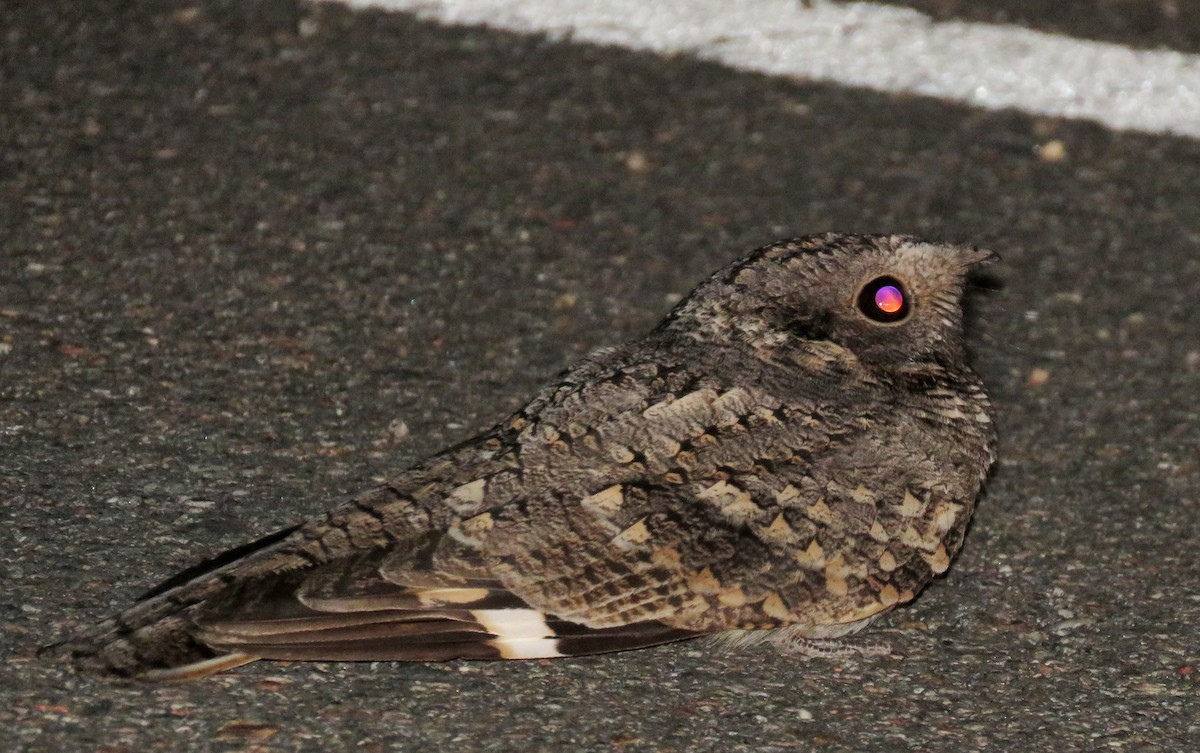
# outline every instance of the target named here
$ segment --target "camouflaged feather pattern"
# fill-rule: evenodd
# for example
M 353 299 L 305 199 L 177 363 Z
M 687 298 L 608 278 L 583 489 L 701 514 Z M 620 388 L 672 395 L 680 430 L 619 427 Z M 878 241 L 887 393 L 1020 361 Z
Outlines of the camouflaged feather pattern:
M 816 640 L 853 632 L 887 610 L 911 600 L 957 553 L 994 452 L 994 428 L 984 387 L 966 364 L 960 303 L 967 271 L 992 256 L 978 249 L 928 243 L 908 237 L 825 234 L 768 245 L 717 272 L 682 301 L 650 335 L 626 345 L 596 352 L 566 371 L 505 422 L 296 528 L 281 531 L 176 576 L 121 614 L 47 653 L 69 657 L 81 667 L 149 680 L 196 678 L 257 659 L 353 660 L 547 657 L 626 649 L 724 631 L 780 629 Z M 908 307 L 900 321 L 877 321 L 864 309 L 862 289 L 876 280 L 896 283 Z

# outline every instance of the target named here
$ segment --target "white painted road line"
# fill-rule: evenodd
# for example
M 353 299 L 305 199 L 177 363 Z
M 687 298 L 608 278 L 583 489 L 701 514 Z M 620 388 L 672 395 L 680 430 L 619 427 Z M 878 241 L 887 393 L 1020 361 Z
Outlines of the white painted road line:
M 1200 55 L 1131 49 L 1124 46 L 1053 35 L 1010 26 L 957 22 L 935 22 L 916 11 L 867 3 L 834 4 L 818 0 L 807 7 L 797 0 L 349 0 L 349 5 L 404 10 L 441 23 L 488 26 L 668 54 L 683 53 L 748 70 L 891 92 L 917 93 L 991 109 L 1012 108 L 1030 113 L 1093 120 L 1113 128 L 1200 137 Z

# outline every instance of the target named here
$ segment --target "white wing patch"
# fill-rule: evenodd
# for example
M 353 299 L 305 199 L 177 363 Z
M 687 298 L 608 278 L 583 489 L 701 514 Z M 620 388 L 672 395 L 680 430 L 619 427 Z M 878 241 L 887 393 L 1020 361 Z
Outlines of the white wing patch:
M 497 650 L 504 659 L 554 658 L 564 656 L 558 649 L 558 640 L 540 611 L 533 609 L 496 609 L 492 610 L 473 610 L 469 613 L 477 623 L 497 637 L 485 642 Z

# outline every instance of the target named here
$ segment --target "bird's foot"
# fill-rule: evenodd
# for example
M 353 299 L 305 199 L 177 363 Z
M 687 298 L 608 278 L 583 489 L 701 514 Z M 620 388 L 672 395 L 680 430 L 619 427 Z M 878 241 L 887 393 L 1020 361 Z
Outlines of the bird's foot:
M 811 638 L 794 634 L 782 633 L 770 638 L 769 642 L 785 656 L 799 656 L 809 658 L 819 658 L 834 659 L 868 657 L 895 656 L 892 646 L 886 642 L 858 637 L 820 638 Z

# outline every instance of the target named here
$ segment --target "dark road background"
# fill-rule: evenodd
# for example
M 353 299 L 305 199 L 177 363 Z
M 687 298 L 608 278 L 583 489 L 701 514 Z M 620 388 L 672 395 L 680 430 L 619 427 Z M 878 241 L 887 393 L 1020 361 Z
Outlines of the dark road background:
M 691 61 L 472 28 L 444 28 L 403 15 L 275 0 L 89 3 L 0 3 L 0 652 L 0 749 L 20 751 L 326 750 L 839 751 L 1179 751 L 1200 740 L 1200 142 L 763 76 Z M 153 583 L 210 554 L 305 517 L 498 419 L 580 354 L 645 332 L 700 278 L 749 249 L 782 237 L 828 230 L 911 233 L 990 247 L 1002 256 L 993 285 L 971 297 L 973 359 L 998 405 L 1002 455 L 959 559 L 920 599 L 871 628 L 904 658 L 792 659 L 766 649 L 715 652 L 696 642 L 587 659 L 511 663 L 256 665 L 194 685 L 131 687 L 82 677 L 34 657 L 36 647 L 124 606 Z M 1153 15 L 1149 3 L 1087 2 L 1077 29 L 1036 2 L 1012 2 L 1008 19 L 1133 45 L 1197 50 L 1200 20 L 1185 2 L 1174 16 Z M 982 3 L 910 2 L 922 11 L 993 20 Z

